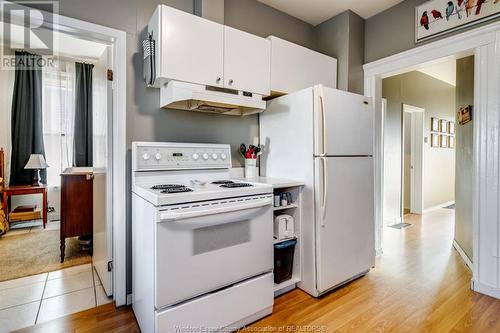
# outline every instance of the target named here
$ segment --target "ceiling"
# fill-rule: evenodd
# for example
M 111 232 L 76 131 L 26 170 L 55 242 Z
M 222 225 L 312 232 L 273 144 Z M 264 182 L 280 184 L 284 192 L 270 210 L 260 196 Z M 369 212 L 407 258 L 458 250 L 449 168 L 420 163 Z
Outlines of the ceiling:
M 302 20 L 315 26 L 349 9 L 366 19 L 398 3 L 402 2 L 402 0 L 342 0 L 258 0 L 258 1 Z
M 418 70 L 418 71 L 428 75 L 445 82 L 454 86 L 456 86 L 456 60 L 453 59 L 424 67 Z

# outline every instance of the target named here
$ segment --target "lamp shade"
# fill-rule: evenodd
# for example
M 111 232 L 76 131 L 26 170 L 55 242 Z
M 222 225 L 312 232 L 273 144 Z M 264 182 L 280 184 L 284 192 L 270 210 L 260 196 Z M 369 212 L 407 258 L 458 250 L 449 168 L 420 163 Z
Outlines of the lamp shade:
M 31 154 L 29 160 L 26 165 L 24 169 L 45 169 L 50 166 L 48 166 L 43 155 L 41 154 Z

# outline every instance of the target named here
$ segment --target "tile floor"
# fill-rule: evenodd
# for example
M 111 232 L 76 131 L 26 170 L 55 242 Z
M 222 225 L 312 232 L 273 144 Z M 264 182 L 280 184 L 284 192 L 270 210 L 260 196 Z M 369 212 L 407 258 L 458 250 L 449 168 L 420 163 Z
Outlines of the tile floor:
M 71 267 L 57 271 L 6 281 L 0 283 L 0 333 L 7 332 L 47 321 L 111 302 L 113 300 L 107 297 L 99 279 L 93 268 L 92 264 Z

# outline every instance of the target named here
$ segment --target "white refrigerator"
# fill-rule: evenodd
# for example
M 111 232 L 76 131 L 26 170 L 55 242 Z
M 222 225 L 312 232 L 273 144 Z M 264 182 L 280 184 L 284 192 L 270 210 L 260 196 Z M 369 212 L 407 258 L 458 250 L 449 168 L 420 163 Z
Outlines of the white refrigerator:
M 302 273 L 299 287 L 314 296 L 319 296 L 368 272 L 374 265 L 375 252 L 374 245 L 374 207 L 373 146 L 374 112 L 372 99 L 319 85 L 271 100 L 266 109 L 260 116 L 260 139 L 265 148 L 261 160 L 261 175 L 269 177 L 290 178 L 304 181 L 305 185 L 302 194 L 302 225 L 300 253 Z

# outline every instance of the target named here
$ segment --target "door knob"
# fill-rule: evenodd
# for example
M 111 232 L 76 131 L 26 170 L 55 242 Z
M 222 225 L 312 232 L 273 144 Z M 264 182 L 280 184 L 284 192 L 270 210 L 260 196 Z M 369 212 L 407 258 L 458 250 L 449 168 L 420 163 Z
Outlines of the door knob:
M 231 79 L 229 81 L 229 85 L 232 85 L 234 81 Z
M 216 83 L 220 83 L 221 79 L 221 77 L 217 77 L 216 82 Z

